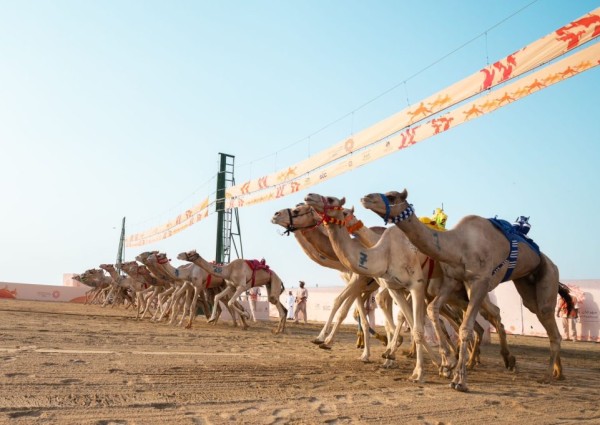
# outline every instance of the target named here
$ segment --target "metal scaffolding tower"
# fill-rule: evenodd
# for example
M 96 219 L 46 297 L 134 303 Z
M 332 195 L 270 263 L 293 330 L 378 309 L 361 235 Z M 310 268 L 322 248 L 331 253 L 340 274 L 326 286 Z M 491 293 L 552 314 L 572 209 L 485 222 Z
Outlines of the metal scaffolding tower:
M 243 258 L 243 253 L 238 208 L 230 209 L 225 209 L 225 193 L 227 188 L 235 185 L 234 170 L 235 156 L 226 154 L 219 153 L 220 159 L 219 161 L 220 165 L 217 177 L 216 208 L 217 216 L 217 236 L 215 261 L 218 263 L 229 263 L 231 259 L 231 247 L 233 246 L 237 258 Z
M 123 263 L 124 255 L 124 250 L 125 228 L 125 222 L 126 218 L 124 217 L 123 216 L 122 222 L 122 226 L 119 245 L 117 256 L 116 265 L 117 273 L 120 275 L 122 263 Z

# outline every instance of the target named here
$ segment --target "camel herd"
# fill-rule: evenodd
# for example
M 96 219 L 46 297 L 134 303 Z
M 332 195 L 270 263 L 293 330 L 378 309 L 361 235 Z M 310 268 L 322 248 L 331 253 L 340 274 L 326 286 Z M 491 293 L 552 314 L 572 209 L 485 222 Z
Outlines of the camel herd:
M 346 286 L 335 300 L 328 319 L 319 334 L 312 342 L 324 349 L 332 349 L 336 333 L 352 305 L 356 305 L 365 338 L 360 360 L 367 362 L 370 357 L 368 322 L 363 300 L 377 290 L 377 301 L 385 316 L 386 344 L 383 367 L 393 367 L 396 352 L 402 341 L 400 330 L 405 319 L 411 330 L 415 366 L 409 380 L 423 383 L 426 355 L 437 366 L 440 376 L 451 378 L 451 389 L 468 392 L 467 371 L 479 363 L 479 345 L 484 331 L 475 319 L 479 312 L 498 332 L 502 358 L 507 369 L 514 370 L 517 360 L 510 353 L 499 309 L 490 299 L 488 293 L 501 283 L 512 280 L 526 307 L 536 315 L 548 333 L 551 354 L 544 380 L 564 379 L 560 357 L 561 338 L 554 316 L 557 293 L 572 306 L 568 288 L 559 282 L 558 268 L 525 235 L 501 232 L 491 220 L 477 216 L 466 216 L 452 229 L 447 231 L 418 219 L 404 192 L 372 193 L 360 199 L 363 206 L 383 218 L 385 224 L 394 223 L 389 227 L 367 227 L 355 217 L 353 209 L 344 208 L 345 199 L 308 193 L 302 204 L 275 212 L 270 221 L 285 228 L 288 235 L 292 233 L 307 256 L 319 265 L 340 271 Z M 191 326 L 200 302 L 209 323 L 217 323 L 222 307 L 228 310 L 236 327 L 238 316 L 245 330 L 249 316 L 240 301 L 240 295 L 253 286 L 266 286 L 269 302 L 278 309 L 279 321 L 274 333 L 285 333 L 287 311 L 279 299 L 284 289 L 281 278 L 262 261 L 238 259 L 228 264 L 216 264 L 205 260 L 196 251 L 182 252 L 176 257 L 189 263 L 176 268 L 171 265 L 166 254 L 153 251 L 137 255 L 136 260 L 122 264 L 123 275 L 118 274 L 115 266 L 104 264 L 73 278 L 91 287 L 88 302 L 135 305 L 137 318 L 142 319 L 150 314 L 153 321 L 161 321 L 168 317 L 171 324 Z M 424 323 L 426 316 L 430 319 L 439 343 L 439 350 L 433 350 L 424 338 Z M 442 317 L 458 332 L 459 344 L 454 344 L 446 331 Z M 394 321 L 393 304 L 400 312 Z

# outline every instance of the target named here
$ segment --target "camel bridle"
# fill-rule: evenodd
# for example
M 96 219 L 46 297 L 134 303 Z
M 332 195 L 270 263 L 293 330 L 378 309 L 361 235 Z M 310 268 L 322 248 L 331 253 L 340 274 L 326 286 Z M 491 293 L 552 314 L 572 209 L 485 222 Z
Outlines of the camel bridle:
M 399 214 L 393 217 L 390 217 L 391 207 L 398 205 L 401 203 L 395 204 L 390 204 L 389 200 L 385 194 L 379 194 L 385 206 L 386 211 L 382 218 L 383 218 L 385 224 L 393 223 L 394 224 L 401 222 L 407 219 L 414 214 L 414 209 L 412 204 L 408 204 L 406 208 Z
M 342 226 L 343 224 L 345 227 L 347 219 L 342 220 L 328 215 L 328 211 L 342 211 L 344 208 L 340 206 L 331 205 L 325 197 L 321 196 L 321 200 L 323 204 L 323 212 L 319 214 L 322 216 L 322 222 L 326 225 L 334 224 Z
M 323 220 L 317 221 L 316 224 L 303 227 L 298 227 L 294 225 L 293 221 L 294 217 L 298 218 L 307 215 L 312 214 L 313 210 L 312 209 L 302 214 L 298 214 L 294 215 L 291 208 L 286 209 L 289 219 L 289 223 L 286 227 L 286 231 L 283 232 L 283 234 L 288 236 L 297 230 L 305 231 L 309 230 L 313 230 L 317 227 L 323 223 Z

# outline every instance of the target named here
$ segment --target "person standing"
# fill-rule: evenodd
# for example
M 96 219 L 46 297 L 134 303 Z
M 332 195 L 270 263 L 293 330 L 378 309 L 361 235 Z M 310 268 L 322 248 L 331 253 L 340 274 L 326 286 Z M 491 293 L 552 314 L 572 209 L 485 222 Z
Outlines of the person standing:
M 298 316 L 301 311 L 304 319 L 304 323 L 307 323 L 307 312 L 306 312 L 308 292 L 305 286 L 305 281 L 299 281 L 300 286 L 296 292 L 295 301 L 296 302 L 294 316 L 294 323 L 298 324 Z
M 578 316 L 578 309 L 576 308 L 578 300 L 572 295 L 573 307 L 570 312 L 568 310 L 568 306 L 566 302 L 563 298 L 560 299 L 559 304 L 556 315 L 562 318 L 562 323 L 565 336 L 565 340 L 570 341 L 577 341 L 577 333 L 576 324 Z
M 249 302 L 251 315 L 253 322 L 257 322 L 256 315 L 256 307 L 259 295 L 260 296 L 261 295 L 259 287 L 252 287 L 249 291 Z
M 288 312 L 287 319 L 291 319 L 290 320 L 294 318 L 294 311 L 295 297 L 292 292 L 290 289 L 288 297 L 288 303 L 287 301 L 288 307 Z

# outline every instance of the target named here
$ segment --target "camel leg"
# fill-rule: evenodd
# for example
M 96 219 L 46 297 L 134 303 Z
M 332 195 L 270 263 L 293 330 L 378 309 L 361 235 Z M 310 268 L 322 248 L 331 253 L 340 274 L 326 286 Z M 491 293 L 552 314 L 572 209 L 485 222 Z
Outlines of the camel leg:
M 483 338 L 484 331 L 482 326 L 475 320 L 474 329 L 474 338 L 471 345 L 469 347 L 469 357 L 466 366 L 468 370 L 472 370 L 479 363 L 480 357 L 480 345 Z
M 196 316 L 196 311 L 198 299 L 199 298 L 201 294 L 201 290 L 198 286 L 194 285 L 194 288 L 193 292 L 191 305 L 189 311 L 189 315 L 188 322 L 184 328 L 188 329 L 192 327 L 192 323 L 194 319 Z
M 168 323 L 173 326 L 178 316 L 181 309 L 182 301 L 185 294 L 185 288 L 186 290 L 185 283 L 178 288 L 177 288 L 173 294 L 168 302 L 167 307 L 165 307 L 165 310 L 170 311 L 170 318 Z
M 272 276 L 270 282 L 266 286 L 267 291 L 268 299 L 271 304 L 275 305 L 278 311 L 280 319 L 277 328 L 272 332 L 276 334 L 283 333 L 285 330 L 287 319 L 287 309 L 280 301 L 280 297 L 284 289 L 283 284 L 278 276 L 274 275 L 276 276 Z
M 249 325 L 245 316 L 244 315 L 240 315 L 240 319 L 242 323 L 242 330 L 245 330 L 249 328 Z M 237 317 L 236 311 L 233 309 L 229 308 L 229 311 L 232 318 L 234 322 L 234 326 L 238 327 L 237 326 L 236 315 Z M 236 299 L 235 304 L 238 308 L 238 309 L 243 310 L 245 311 L 242 305 Z
M 152 304 L 159 294 L 163 288 L 158 286 L 155 286 L 152 292 L 150 292 L 146 298 L 145 303 L 145 307 L 142 315 L 140 318 L 141 321 L 146 315 L 149 311 Z
M 178 314 L 181 310 L 181 316 L 177 326 L 182 326 L 183 322 L 188 314 L 192 301 L 193 292 L 193 288 L 191 287 L 191 283 L 185 282 L 184 286 L 185 290 L 181 298 Z M 173 317 L 172 321 L 176 320 Z
M 160 293 L 157 298 L 158 307 L 156 311 L 151 320 L 154 321 L 154 320 L 161 321 L 162 319 L 169 310 L 170 306 L 170 302 L 171 302 L 173 298 L 171 294 L 175 293 L 176 287 L 170 287 L 170 288 Z M 158 319 L 155 318 L 158 316 Z
M 558 287 L 559 277 L 557 267 L 542 253 L 541 260 L 541 264 L 538 270 L 537 281 L 532 284 L 532 279 L 525 278 L 517 279 L 513 281 L 517 289 L 523 300 L 523 304 L 532 312 L 536 315 L 548 334 L 551 355 L 548 369 L 544 381 L 549 383 L 552 379 L 561 380 L 565 379 L 563 373 L 560 355 L 560 348 L 562 338 L 554 317 L 554 313 L 556 306 L 556 297 L 558 293 Z
M 320 348 L 330 348 L 328 343 L 325 342 L 328 337 L 327 335 L 334 319 L 335 315 L 341 306 L 346 305 L 347 300 L 351 298 L 350 305 L 360 293 L 360 287 L 364 278 L 356 274 L 352 274 L 352 275 L 346 286 L 342 291 L 335 299 L 330 313 L 320 333 L 312 342 L 319 345 L 326 343 L 326 346 Z M 331 341 L 333 341 L 333 337 L 331 337 Z
M 400 316 L 404 317 L 412 328 L 414 326 L 413 319 L 412 309 L 406 298 L 404 291 L 394 290 L 389 289 L 389 293 L 399 308 L 398 319 L 399 323 L 394 332 L 392 338 L 388 340 L 388 345 L 385 351 L 381 356 L 386 359 L 383 365 L 384 368 L 390 368 L 395 367 L 395 352 L 400 344 L 398 342 L 400 338 L 401 326 L 402 321 Z
M 224 289 L 222 291 L 215 295 L 214 300 L 212 311 L 210 318 L 208 319 L 208 323 L 211 323 L 217 320 L 217 312 L 219 304 L 219 303 L 223 297 L 227 297 L 229 294 L 233 289 L 230 289 L 229 285 L 226 285 Z
M 111 285 L 111 287 L 102 305 L 102 307 L 106 307 L 107 304 L 110 299 L 110 298 L 114 293 L 116 289 L 116 287 L 115 285 Z M 113 304 L 114 306 L 114 303 Z
M 459 358 L 450 387 L 458 391 L 464 392 L 468 391 L 466 365 L 468 353 L 468 345 L 473 339 L 473 330 L 476 317 L 480 309 L 480 306 L 487 294 L 487 289 L 489 286 L 488 278 L 474 282 L 465 282 L 469 296 L 469 304 L 466 311 L 464 320 L 459 329 Z
M 376 301 L 383 313 L 385 318 L 385 325 L 386 333 L 388 341 L 392 339 L 395 332 L 395 325 L 393 317 L 393 300 L 389 293 L 389 291 L 387 288 L 383 288 L 376 296 Z
M 440 291 L 428 305 L 427 308 L 427 314 L 432 323 L 436 335 L 439 341 L 439 353 L 441 357 L 439 371 L 439 375 L 445 377 L 450 377 L 450 372 L 456 365 L 456 356 L 448 340 L 447 340 L 441 327 L 440 318 L 440 310 L 446 303 L 453 290 L 449 281 L 447 286 L 440 286 Z
M 350 308 L 357 298 L 358 295 L 350 294 L 344 301 L 338 315 L 337 319 L 334 323 L 333 327 L 330 333 L 326 337 L 323 342 L 319 346 L 319 348 L 326 349 L 330 349 L 333 344 L 335 336 L 339 328 L 343 321 L 347 316 Z
M 369 362 L 370 352 L 370 345 L 369 324 L 364 306 L 364 303 L 362 297 L 357 297 L 355 303 L 358 310 L 361 321 L 360 323 L 364 337 L 364 348 L 362 353 L 359 359 L 365 363 Z
M 157 309 L 154 314 L 151 320 L 161 321 L 170 307 L 170 303 L 172 299 L 172 295 L 175 290 L 175 287 L 171 287 L 166 290 L 160 293 L 157 297 Z
M 227 303 L 228 307 L 229 306 L 241 316 L 246 316 L 247 320 L 251 317 L 248 313 L 237 301 L 241 294 L 246 291 L 246 287 L 244 286 L 238 286 L 236 290 Z
M 505 330 L 501 320 L 500 309 L 494 304 L 490 300 L 489 296 L 486 296 L 482 302 L 480 314 L 495 327 L 498 333 L 501 349 L 501 353 L 506 369 L 513 371 L 515 370 L 516 362 L 516 358 L 512 355 L 510 353 L 508 346 L 507 338 Z

